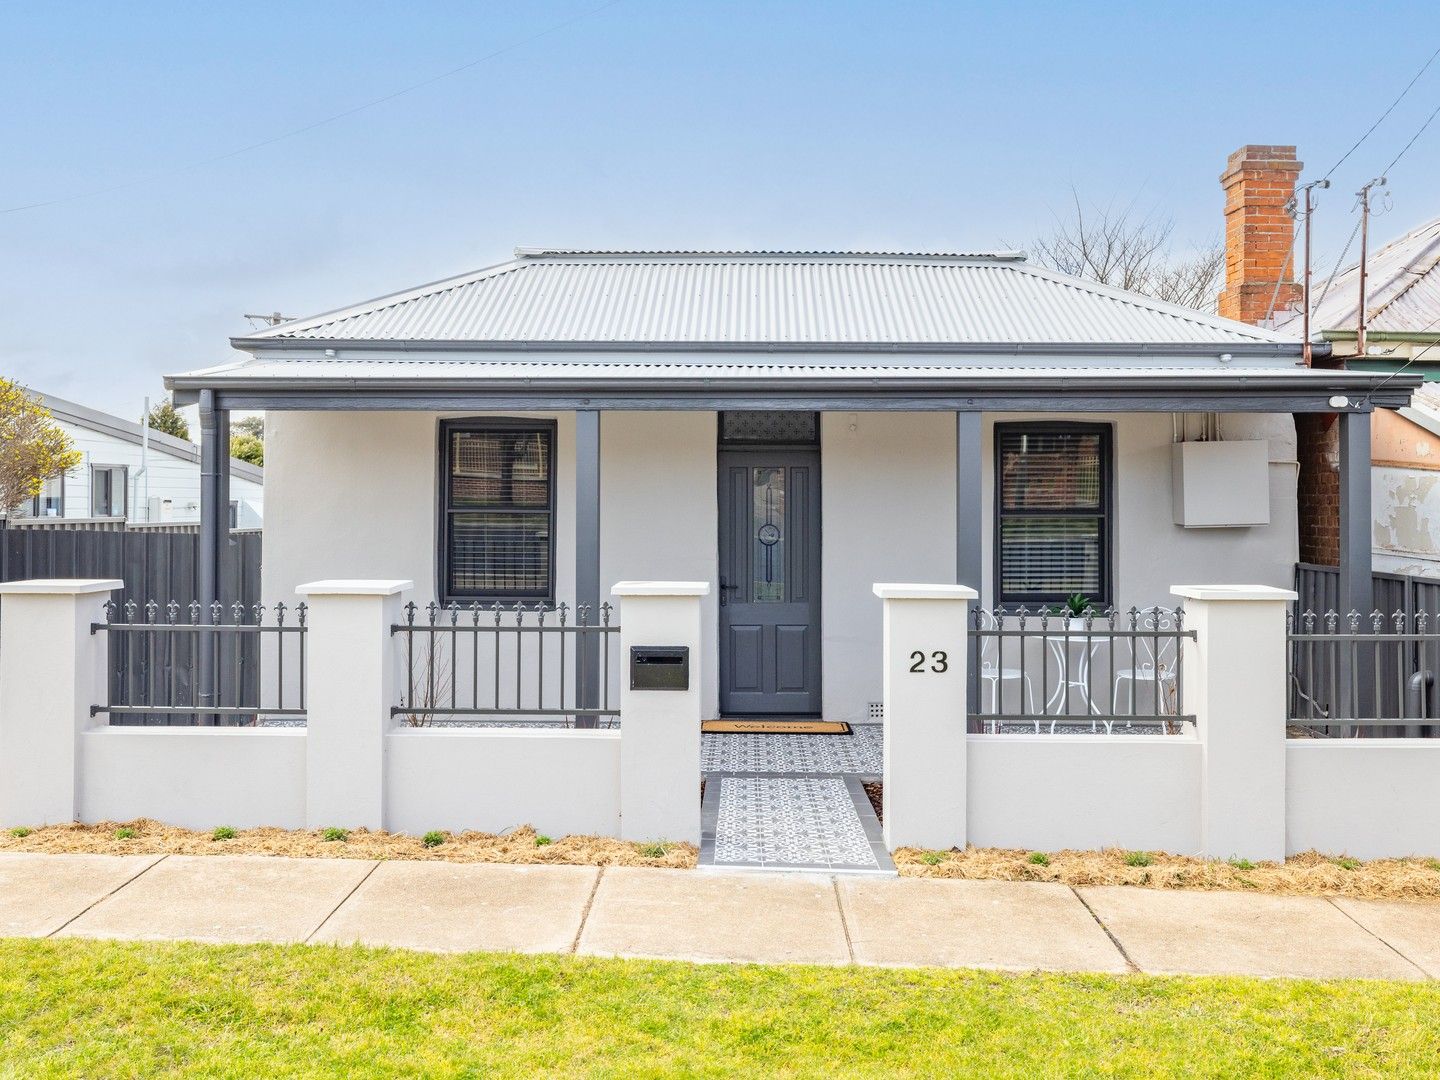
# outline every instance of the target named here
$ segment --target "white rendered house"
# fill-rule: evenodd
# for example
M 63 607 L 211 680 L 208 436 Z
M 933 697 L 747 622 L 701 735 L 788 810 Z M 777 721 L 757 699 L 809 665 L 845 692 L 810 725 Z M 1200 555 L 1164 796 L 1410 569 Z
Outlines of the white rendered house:
M 1238 581 L 1289 588 L 1297 560 L 1294 413 L 1338 412 L 1346 533 L 1342 539 L 1341 604 L 1369 592 L 1369 411 L 1406 405 L 1415 377 L 1305 368 L 1299 339 L 1063 276 L 1009 254 L 520 252 L 509 262 L 233 339 L 243 359 L 166 379 L 180 403 L 200 404 L 203 446 L 223 447 L 230 410 L 266 409 L 268 500 L 264 600 L 292 602 L 298 585 L 328 579 L 411 579 L 420 600 L 510 613 L 566 603 L 597 610 L 618 580 L 705 582 L 702 714 L 866 719 L 882 697 L 878 582 L 955 582 L 977 588 L 983 606 L 1037 609 L 1079 593 L 1099 608 L 1165 604 L 1176 582 Z M 230 481 L 202 491 L 202 529 L 219 530 Z M 583 694 L 620 675 L 619 657 L 590 663 Z

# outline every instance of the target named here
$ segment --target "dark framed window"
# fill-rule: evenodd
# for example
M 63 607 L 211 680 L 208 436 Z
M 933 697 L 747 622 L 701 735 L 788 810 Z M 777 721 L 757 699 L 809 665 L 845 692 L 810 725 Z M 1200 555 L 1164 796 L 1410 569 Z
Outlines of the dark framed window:
M 554 598 L 555 470 L 554 453 L 556 425 L 553 421 L 483 419 L 442 421 L 440 427 L 440 509 L 438 561 L 442 601 L 465 602 L 479 600 L 550 600 Z
M 91 485 L 91 516 L 96 518 L 109 517 L 127 517 L 128 467 L 112 465 L 92 465 L 90 469 Z
M 1056 603 L 1081 593 L 1098 607 L 1110 604 L 1112 555 L 1111 462 L 1112 431 L 1108 425 L 1061 423 L 1008 423 L 995 425 L 996 501 L 995 540 L 995 602 L 1007 605 Z

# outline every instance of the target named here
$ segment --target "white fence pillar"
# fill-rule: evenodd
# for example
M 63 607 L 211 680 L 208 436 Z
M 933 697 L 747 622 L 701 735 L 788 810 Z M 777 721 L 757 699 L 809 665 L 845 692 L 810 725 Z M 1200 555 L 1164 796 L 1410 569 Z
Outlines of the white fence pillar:
M 310 828 L 337 827 L 383 829 L 385 808 L 385 734 L 391 726 L 390 708 L 394 703 L 396 663 L 389 627 L 401 621 L 401 593 L 414 587 L 410 580 L 325 580 L 302 585 L 296 590 L 308 602 L 306 674 L 307 746 L 307 824 Z
M 1196 632 L 1195 642 L 1186 641 L 1182 672 L 1184 704 L 1195 713 L 1197 736 L 1202 746 L 1201 799 L 1201 852 L 1205 857 L 1283 860 L 1286 848 L 1286 605 L 1297 597 L 1294 592 L 1265 586 L 1216 586 L 1173 586 L 1172 593 L 1185 599 L 1185 624 Z
M 0 583 L 0 826 L 40 825 L 72 822 L 77 816 L 78 735 L 92 723 L 90 706 L 105 703 L 106 635 L 91 634 L 91 623 L 104 622 L 103 607 L 112 590 L 124 588 L 123 580 L 34 580 Z
M 974 588 L 952 585 L 876 584 L 873 592 L 883 600 L 883 718 L 884 742 L 883 833 L 887 850 L 915 846 L 934 849 L 965 848 L 967 832 L 967 618 L 969 602 L 978 598 Z
M 621 599 L 620 616 L 621 661 L 620 684 L 621 736 L 621 839 L 636 841 L 671 840 L 700 844 L 700 778 L 702 651 L 701 598 L 710 592 L 708 582 L 617 582 L 611 593 Z M 688 649 L 688 685 L 686 689 L 645 690 L 632 688 L 632 650 L 645 646 L 676 647 Z

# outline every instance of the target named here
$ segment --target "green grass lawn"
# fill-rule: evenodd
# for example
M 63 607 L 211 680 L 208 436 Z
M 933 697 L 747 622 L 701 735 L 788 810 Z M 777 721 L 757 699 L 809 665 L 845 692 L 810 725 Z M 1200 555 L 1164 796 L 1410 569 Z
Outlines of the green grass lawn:
M 0 1076 L 259 1076 L 806 1075 L 1165 1076 L 1435 1076 L 1440 1069 L 1440 988 L 1430 985 L 1051 975 L 710 965 L 482 955 L 440 956 L 354 948 L 196 945 L 0 940 Z

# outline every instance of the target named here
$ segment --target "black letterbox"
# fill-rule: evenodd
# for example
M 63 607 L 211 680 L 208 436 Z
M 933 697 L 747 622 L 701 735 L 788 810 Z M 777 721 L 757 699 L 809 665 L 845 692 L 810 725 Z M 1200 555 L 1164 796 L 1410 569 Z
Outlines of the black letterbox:
M 689 647 L 632 646 L 630 661 L 630 690 L 668 690 L 683 691 L 689 689 Z

